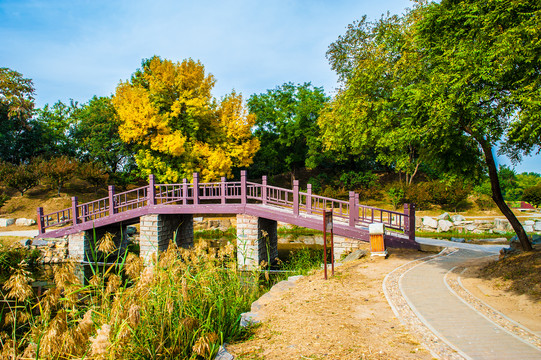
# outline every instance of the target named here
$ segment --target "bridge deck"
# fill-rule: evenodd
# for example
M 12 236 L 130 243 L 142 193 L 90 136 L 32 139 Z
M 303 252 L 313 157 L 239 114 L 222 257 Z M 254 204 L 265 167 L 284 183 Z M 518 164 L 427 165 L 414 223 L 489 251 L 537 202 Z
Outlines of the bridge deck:
M 246 181 L 246 173 L 242 172 L 240 182 L 226 182 L 224 177 L 220 183 L 199 183 L 197 173 L 192 184 L 185 179 L 182 184 L 155 184 L 153 175 L 149 176 L 149 185 L 121 193 L 115 194 L 114 187 L 109 186 L 109 197 L 78 205 L 77 197 L 72 198 L 72 207 L 44 215 L 42 208 L 38 208 L 39 237 L 57 237 L 117 223 L 133 223 L 141 216 L 149 214 L 246 214 L 270 219 L 316 230 L 323 230 L 322 214 L 325 209 L 333 209 L 334 234 L 364 241 L 369 241 L 368 225 L 372 223 L 384 223 L 388 230 L 385 236 L 389 246 L 406 247 L 418 247 L 414 240 L 415 232 L 415 209 L 406 203 L 404 213 L 371 207 L 359 204 L 358 194 L 350 192 L 348 201 L 333 199 L 312 194 L 310 183 L 306 192 L 300 192 L 298 181 L 294 182 L 293 189 L 285 189 L 268 185 L 264 176 L 261 184 Z

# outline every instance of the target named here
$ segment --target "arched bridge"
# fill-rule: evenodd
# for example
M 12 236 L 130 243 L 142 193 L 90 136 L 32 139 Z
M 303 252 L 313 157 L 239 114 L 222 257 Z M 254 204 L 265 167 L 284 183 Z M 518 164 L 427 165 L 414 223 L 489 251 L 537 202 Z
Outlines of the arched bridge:
M 364 241 L 369 241 L 368 225 L 372 223 L 383 223 L 386 229 L 385 238 L 387 246 L 396 247 L 418 248 L 415 238 L 415 209 L 407 203 L 404 207 L 404 212 L 385 210 L 359 204 L 358 194 L 350 192 L 348 201 L 338 200 L 313 194 L 309 183 L 306 191 L 300 191 L 299 182 L 295 179 L 292 190 L 268 185 L 265 175 L 260 183 L 247 181 L 246 171 L 242 171 L 240 181 L 227 181 L 223 177 L 220 182 L 200 183 L 198 173 L 194 174 L 192 184 L 185 179 L 180 184 L 156 184 L 153 175 L 149 175 L 149 185 L 116 194 L 114 186 L 109 186 L 108 197 L 85 203 L 79 204 L 77 197 L 72 197 L 72 207 L 44 215 L 43 208 L 38 208 L 38 217 L 39 237 L 54 238 L 77 234 L 94 229 L 110 227 L 116 224 L 129 224 L 141 220 L 141 231 L 145 231 L 147 224 L 142 222 L 145 218 L 151 223 L 156 221 L 157 230 L 164 225 L 159 219 L 149 220 L 148 216 L 162 215 L 163 218 L 174 216 L 191 216 L 195 214 L 234 214 L 263 219 L 276 223 L 277 221 L 317 230 L 323 230 L 322 214 L 325 209 L 333 209 L 334 227 L 334 235 Z M 185 223 L 187 218 L 179 221 Z

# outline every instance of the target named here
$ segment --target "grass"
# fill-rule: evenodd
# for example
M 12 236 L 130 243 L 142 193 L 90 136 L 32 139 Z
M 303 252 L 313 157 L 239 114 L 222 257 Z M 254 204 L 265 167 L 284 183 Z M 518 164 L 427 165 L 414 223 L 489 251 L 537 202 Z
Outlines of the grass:
M 535 301 L 541 301 L 541 248 L 537 247 L 531 252 L 524 252 L 510 255 L 498 261 L 492 262 L 486 265 L 480 269 L 480 277 L 487 279 L 499 279 L 504 289 L 520 294 L 526 294 Z
M 148 266 L 144 268 L 141 258 L 129 253 L 124 263 L 118 263 L 95 273 L 87 284 L 81 284 L 74 274 L 74 264 L 68 263 L 54 270 L 55 287 L 48 290 L 38 299 L 30 287 L 30 274 L 24 267 L 18 268 L 4 285 L 4 299 L 8 307 L 1 314 L 0 340 L 2 347 L 1 358 L 18 357 L 67 359 L 80 357 L 107 359 L 121 358 L 138 359 L 188 359 L 211 358 L 222 342 L 241 338 L 247 331 L 239 327 L 239 315 L 250 308 L 251 303 L 260 295 L 259 286 L 249 286 L 237 270 L 234 251 L 232 245 L 217 251 L 210 249 L 201 241 L 193 250 L 178 249 L 171 243 L 168 250 Z M 114 273 L 113 268 L 120 268 L 120 273 Z
M 489 233 L 488 232 L 479 234 L 459 232 L 455 231 L 443 232 L 424 232 L 416 231 L 415 235 L 418 237 L 427 237 L 431 238 L 435 237 L 440 238 L 447 238 L 445 239 L 454 238 L 475 239 L 504 238 L 509 239 L 516 235 L 514 232 L 508 232 L 503 234 Z

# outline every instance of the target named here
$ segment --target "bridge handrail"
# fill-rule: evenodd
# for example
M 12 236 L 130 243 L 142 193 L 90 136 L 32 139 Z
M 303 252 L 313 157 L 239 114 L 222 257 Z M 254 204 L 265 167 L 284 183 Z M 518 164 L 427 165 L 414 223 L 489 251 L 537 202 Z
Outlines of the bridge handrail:
M 414 236 L 415 224 L 415 209 L 413 205 L 405 204 L 404 212 L 392 211 L 359 204 L 359 196 L 354 192 L 349 192 L 349 201 L 334 199 L 318 195 L 312 193 L 310 183 L 305 191 L 299 191 L 299 180 L 294 180 L 292 190 L 266 184 L 268 179 L 264 176 L 261 183 L 251 182 L 246 181 L 246 171 L 241 171 L 241 181 L 227 182 L 223 176 L 220 182 L 199 183 L 199 175 L 194 173 L 193 183 L 188 183 L 185 178 L 181 184 L 155 184 L 153 175 L 149 175 L 149 184 L 144 186 L 118 193 L 114 192 L 114 186 L 109 186 L 109 196 L 78 205 L 78 197 L 72 197 L 72 207 L 43 215 L 43 208 L 38 208 L 38 225 L 40 234 L 44 233 L 46 228 L 72 223 L 73 225 L 141 207 L 177 203 L 184 205 L 198 205 L 200 200 L 210 201 L 219 200 L 221 204 L 226 204 L 229 199 L 242 204 L 246 204 L 248 200 L 260 202 L 264 205 L 276 205 L 292 209 L 294 215 L 298 216 L 301 212 L 307 214 L 320 214 L 330 206 L 334 211 L 334 217 L 349 221 L 349 226 L 366 226 L 371 223 L 377 222 L 384 223 L 388 228 L 401 231 L 410 237 Z

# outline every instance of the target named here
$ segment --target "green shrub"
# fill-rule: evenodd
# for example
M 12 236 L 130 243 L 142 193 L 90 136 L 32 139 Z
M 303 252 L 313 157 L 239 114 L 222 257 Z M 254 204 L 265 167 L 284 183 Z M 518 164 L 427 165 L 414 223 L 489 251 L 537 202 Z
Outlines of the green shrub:
M 404 203 L 406 199 L 405 196 L 406 192 L 404 188 L 401 184 L 394 184 L 388 188 L 387 193 L 389 200 L 393 206 L 394 209 L 396 210 L 398 206 L 399 205 Z
M 430 193 L 430 183 L 424 182 L 425 183 L 413 184 L 408 186 L 405 192 L 405 202 L 412 203 L 416 204 L 417 209 L 421 210 L 430 208 L 432 201 L 432 197 Z
M 340 182 L 347 190 L 366 189 L 374 187 L 377 183 L 378 177 L 370 171 L 362 172 L 350 171 L 348 172 L 344 172 L 340 177 Z
M 538 185 L 526 188 L 523 193 L 522 198 L 524 201 L 528 202 L 538 208 L 541 204 L 541 184 Z

